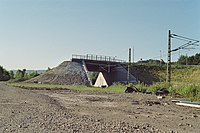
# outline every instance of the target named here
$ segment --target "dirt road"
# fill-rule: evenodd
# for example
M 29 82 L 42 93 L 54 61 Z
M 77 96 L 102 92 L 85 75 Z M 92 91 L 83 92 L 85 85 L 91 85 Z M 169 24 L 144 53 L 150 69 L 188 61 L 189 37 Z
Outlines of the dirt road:
M 80 132 L 88 133 L 97 132 L 101 133 L 120 132 L 135 132 L 139 133 L 146 132 L 144 133 L 155 132 L 161 132 L 200 133 L 200 109 L 178 106 L 171 102 L 171 98 L 166 98 L 162 100 L 158 100 L 155 95 L 133 94 L 125 94 L 90 92 L 79 92 L 67 90 L 28 90 L 19 88 L 9 87 L 0 83 L 0 132 L 42 132 L 46 133 L 53 132 L 61 132 L 65 133 Z

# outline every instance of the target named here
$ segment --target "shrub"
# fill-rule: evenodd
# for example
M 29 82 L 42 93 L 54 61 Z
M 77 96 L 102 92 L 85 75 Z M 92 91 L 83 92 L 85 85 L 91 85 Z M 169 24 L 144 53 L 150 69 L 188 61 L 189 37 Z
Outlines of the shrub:
M 137 84 L 136 87 L 137 88 L 142 92 L 146 92 L 147 88 L 147 86 L 143 84 Z
M 200 100 L 200 85 L 198 84 L 192 84 L 178 83 L 180 84 L 175 84 L 171 87 L 169 89 L 170 94 L 173 96 L 173 95 L 178 94 L 182 95 L 184 98 L 192 100 Z
M 10 76 L 8 71 L 1 66 L 0 67 L 0 81 L 6 81 L 10 79 Z
M 184 95 L 182 96 L 191 97 L 195 97 L 199 94 L 197 93 L 200 93 L 200 87 L 196 85 L 192 84 L 193 85 L 189 85 L 185 86 L 181 89 L 179 89 L 180 94 Z

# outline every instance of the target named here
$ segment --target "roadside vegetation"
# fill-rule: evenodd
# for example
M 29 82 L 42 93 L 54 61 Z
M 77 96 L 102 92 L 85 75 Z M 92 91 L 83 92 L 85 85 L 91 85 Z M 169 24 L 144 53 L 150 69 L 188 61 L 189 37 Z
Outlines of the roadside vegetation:
M 32 73 L 28 73 L 27 74 L 26 69 L 22 69 L 24 70 L 17 70 L 15 75 L 13 71 L 10 71 L 10 77 L 11 81 L 16 82 L 28 80 L 35 77 L 39 75 L 40 74 L 36 71 L 30 72 Z
M 37 89 L 47 89 L 45 88 L 54 89 L 69 89 L 77 91 L 85 91 L 100 92 L 117 93 L 123 93 L 125 90 L 127 86 L 122 84 L 119 84 L 113 85 L 109 87 L 105 88 L 101 88 L 88 86 L 72 85 L 64 85 L 48 84 L 40 84 L 32 83 L 16 82 L 6 82 L 4 83 L 10 86 L 17 87 L 28 88 L 32 89 L 31 88 L 35 89 L 39 88 Z
M 10 79 L 10 76 L 8 71 L 1 66 L 0 67 L 0 81 L 6 81 Z
M 163 63 L 159 64 L 159 61 L 154 61 L 154 62 L 151 60 L 143 62 L 139 64 L 136 64 L 136 66 L 143 65 L 143 69 L 148 70 L 149 73 L 160 80 L 160 81 L 153 81 L 151 82 L 155 82 L 150 85 L 145 84 L 145 82 L 141 82 L 141 84 L 137 84 L 136 87 L 140 89 L 142 91 L 149 91 L 154 93 L 158 90 L 159 90 L 163 88 L 169 89 L 168 90 L 171 96 L 178 96 L 184 98 L 182 99 L 195 100 L 200 100 L 200 64 L 199 66 L 200 58 L 200 54 L 196 54 L 196 55 L 189 57 L 181 56 L 179 60 L 176 62 L 172 62 L 171 84 L 169 85 L 165 82 L 166 80 L 166 64 Z M 186 65 L 186 63 L 190 64 L 191 65 Z M 145 78 L 142 79 L 145 80 Z
M 155 94 L 158 90 L 167 89 L 169 91 L 169 95 L 173 97 L 184 98 L 182 99 L 191 100 L 197 101 L 195 100 L 200 100 L 200 84 L 196 84 L 190 83 L 192 84 L 186 83 L 184 83 L 172 82 L 169 87 L 168 83 L 164 82 L 160 82 L 149 86 L 147 85 L 142 84 L 138 84 L 135 86 L 143 92 L 147 92 L 145 91 L 151 92 Z
M 177 97 L 189 100 L 200 100 L 200 84 L 186 84 L 174 82 L 169 86 L 166 82 L 160 82 L 152 85 L 138 84 L 134 86 L 142 92 L 150 92 L 153 94 L 154 94 L 159 90 L 163 89 L 164 88 L 169 90 L 169 95 L 173 97 Z M 127 87 L 129 86 L 133 86 L 134 85 L 129 84 L 129 85 L 120 84 L 116 84 L 106 88 L 101 88 L 84 86 L 72 85 L 63 85 L 43 84 L 25 83 L 20 82 L 16 83 L 7 83 L 9 82 L 5 83 L 10 86 L 26 88 L 30 88 L 37 89 L 42 88 L 47 89 L 45 88 L 54 89 L 61 89 L 59 88 L 66 89 L 70 89 L 76 91 L 83 91 L 98 92 L 117 93 L 124 93 Z
M 135 86 L 142 92 L 150 92 L 154 94 L 159 90 L 163 89 L 167 89 L 170 95 L 175 97 L 179 96 L 181 98 L 191 100 L 200 100 L 200 64 L 199 66 L 200 58 L 200 53 L 190 57 L 181 56 L 180 59 L 172 64 L 172 72 L 171 81 L 172 81 L 170 85 L 166 83 L 166 63 L 163 61 L 153 60 L 141 61 L 131 66 L 131 72 L 136 78 L 139 83 Z M 39 75 L 36 71 L 28 74 L 25 69 L 19 70 L 15 73 L 12 71 L 9 72 L 0 65 L 0 81 L 5 81 L 10 80 L 6 84 L 13 86 L 19 87 L 38 88 L 48 88 L 52 89 L 57 88 L 70 89 L 78 91 L 93 91 L 104 92 L 124 93 L 127 87 L 131 85 L 116 84 L 106 88 L 100 88 L 84 86 L 72 85 L 63 85 L 43 84 L 39 84 L 19 82 L 20 81 L 24 81 L 35 77 Z M 94 83 L 98 73 L 90 73 L 90 77 Z M 182 65 L 186 62 L 193 65 Z
M 20 70 L 20 69 L 16 71 L 16 73 L 14 73 L 14 71 L 11 70 L 11 71 L 6 70 L 6 69 L 1 66 L 0 67 L 0 81 L 3 81 L 16 82 L 28 80 L 35 77 L 39 75 L 40 74 L 36 71 L 30 72 L 32 73 L 28 73 L 27 74 L 26 69 Z

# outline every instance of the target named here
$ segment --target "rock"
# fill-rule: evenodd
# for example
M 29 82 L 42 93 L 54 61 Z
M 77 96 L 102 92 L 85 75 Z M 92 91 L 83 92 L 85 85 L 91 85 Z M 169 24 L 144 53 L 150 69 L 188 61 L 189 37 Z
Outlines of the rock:
M 164 107 L 165 106 L 169 105 L 169 103 L 163 103 Z
M 157 96 L 158 99 L 164 99 L 166 97 L 162 96 Z
M 28 125 L 24 125 L 26 126 L 23 126 L 23 128 L 28 128 Z
M 151 100 L 143 102 L 145 103 L 145 105 L 151 106 L 155 104 L 155 105 L 159 105 L 162 104 L 158 101 L 152 101 L 154 100 L 150 101 Z
M 163 88 L 163 89 L 157 91 L 156 94 L 157 95 L 168 95 L 169 93 L 169 91 L 167 89 Z
M 141 92 L 135 87 L 127 87 L 127 90 L 126 88 L 125 93 L 130 93 L 137 92 Z
M 84 69 L 84 68 L 81 63 L 78 63 L 69 61 L 65 61 L 58 66 L 36 77 L 26 81 L 24 82 L 29 83 L 33 83 L 35 82 L 40 83 L 38 82 L 49 84 L 56 84 L 71 85 L 75 84 L 80 85 L 89 85 L 89 81 L 87 77 L 87 75 Z M 49 89 L 48 87 L 47 89 Z
M 139 101 L 134 101 L 136 100 L 132 101 L 132 105 L 139 105 Z
M 147 94 L 152 94 L 152 92 L 148 91 L 144 92 Z
M 185 124 L 179 123 L 178 126 L 183 126 Z
M 195 114 L 192 116 L 195 118 L 199 117 Z

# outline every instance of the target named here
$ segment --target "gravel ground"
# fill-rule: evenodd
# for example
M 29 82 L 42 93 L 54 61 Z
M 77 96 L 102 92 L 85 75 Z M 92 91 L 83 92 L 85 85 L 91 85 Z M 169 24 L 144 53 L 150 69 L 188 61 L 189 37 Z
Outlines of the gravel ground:
M 82 65 L 82 64 L 74 62 L 69 61 L 65 61 L 58 66 L 47 72 L 25 82 L 35 83 L 58 84 L 70 85 L 74 84 L 83 85 L 89 85 L 89 81 L 87 77 L 86 73 Z
M 66 90 L 28 90 L 19 88 L 9 87 L 0 83 L 0 132 L 45 132 L 43 133 L 56 132 L 71 133 L 76 132 L 91 133 L 95 132 L 104 133 L 117 132 L 121 133 L 128 132 L 146 133 L 153 132 L 165 132 L 196 133 L 200 132 L 200 109 L 178 106 L 172 103 L 170 98 L 159 100 L 154 95 L 132 94 L 101 93 L 97 92 L 81 92 Z

